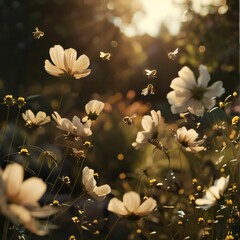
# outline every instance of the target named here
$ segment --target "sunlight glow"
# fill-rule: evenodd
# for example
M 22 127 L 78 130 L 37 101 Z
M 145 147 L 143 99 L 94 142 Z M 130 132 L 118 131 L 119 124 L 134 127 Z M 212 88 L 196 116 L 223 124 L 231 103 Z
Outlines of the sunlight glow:
M 159 34 L 162 24 L 165 24 L 171 35 L 175 35 L 179 32 L 182 16 L 184 12 L 182 8 L 175 5 L 173 3 L 171 0 L 139 0 L 142 5 L 142 11 L 139 11 L 134 14 L 131 24 L 125 25 L 120 24 L 119 19 L 114 22 L 117 26 L 118 25 L 125 34 L 130 37 L 137 35 L 149 34 L 150 36 L 155 37 Z

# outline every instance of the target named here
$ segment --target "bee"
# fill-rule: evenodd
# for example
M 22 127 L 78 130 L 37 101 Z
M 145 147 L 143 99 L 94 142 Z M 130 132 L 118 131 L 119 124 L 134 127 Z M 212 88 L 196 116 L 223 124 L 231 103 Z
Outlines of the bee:
M 145 69 L 146 75 L 147 75 L 149 79 L 156 78 L 157 70 L 151 70 Z
M 148 139 L 148 142 L 156 147 L 155 148 L 154 150 L 157 149 L 161 150 L 161 148 L 162 150 L 164 146 L 162 144 L 158 139 L 150 138 L 152 139 Z
M 137 114 L 134 114 L 130 116 L 126 116 L 123 118 L 123 122 L 126 124 L 130 125 L 134 124 L 134 123 L 133 119 L 136 118 Z
M 100 51 L 100 58 L 102 58 L 104 60 L 108 60 L 109 62 L 111 55 L 110 53 L 107 53 Z
M 176 48 L 173 52 L 169 52 L 168 54 L 168 58 L 172 60 L 176 60 L 175 59 L 177 56 L 179 48 Z
M 152 95 L 156 92 L 152 84 L 148 84 L 148 86 L 146 88 L 142 89 L 141 95 L 147 96 L 145 95 Z
M 39 39 L 44 36 L 44 32 L 39 30 L 39 29 L 40 28 L 36 27 L 34 32 L 31 33 L 33 33 L 33 37 L 37 39 Z

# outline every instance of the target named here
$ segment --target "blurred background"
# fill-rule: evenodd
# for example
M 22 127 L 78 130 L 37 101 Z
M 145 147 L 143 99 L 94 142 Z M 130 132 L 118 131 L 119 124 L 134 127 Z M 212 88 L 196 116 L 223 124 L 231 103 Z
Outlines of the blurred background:
M 2 99 L 6 94 L 11 94 L 15 97 L 22 97 L 27 98 L 33 95 L 41 95 L 35 98 L 29 98 L 22 112 L 31 108 L 35 113 L 41 109 L 49 114 L 58 108 L 59 95 L 64 88 L 64 95 L 60 112 L 61 116 L 71 118 L 75 113 L 79 116 L 84 116 L 84 106 L 90 99 L 97 99 L 106 103 L 105 110 L 93 126 L 93 142 L 94 147 L 87 157 L 87 164 L 98 172 L 103 183 L 109 183 L 113 189 L 120 184 L 123 189 L 129 189 L 123 183 L 128 177 L 128 172 L 141 169 L 141 162 L 145 162 L 148 151 L 135 151 L 130 144 L 135 141 L 136 134 L 140 127 L 141 116 L 148 113 L 150 109 L 161 110 L 165 122 L 171 123 L 179 117 L 172 115 L 165 96 L 170 90 L 170 84 L 182 66 L 187 65 L 198 75 L 198 68 L 200 64 L 206 65 L 210 71 L 212 82 L 222 80 L 227 93 L 222 98 L 239 89 L 239 1 L 215 0 L 81 0 L 32 0 L 26 1 L 0 0 L 0 95 Z M 59 44 L 66 48 L 76 48 L 78 55 L 85 54 L 90 58 L 91 75 L 83 79 L 64 82 L 57 78 L 51 76 L 44 70 L 44 60 L 50 59 L 49 48 Z M 18 148 L 28 137 L 31 145 L 52 148 L 60 155 L 62 150 L 52 146 L 56 141 L 56 131 L 52 124 L 39 132 L 32 135 L 23 129 L 24 122 L 20 119 L 17 125 L 18 130 L 14 142 L 12 152 L 19 152 Z M 7 153 L 12 131 L 18 110 L 14 105 L 9 114 L 9 129 L 7 129 L 7 139 L 1 138 L 1 161 Z M 143 96 L 140 91 L 148 85 L 149 81 L 144 69 L 157 70 L 156 78 L 152 81 L 156 91 L 154 95 Z M 137 113 L 135 124 L 129 126 L 123 123 L 122 118 Z M 0 109 L 0 119 L 2 125 L 6 119 L 7 107 L 2 105 Z M 37 26 L 45 35 L 39 39 L 35 39 L 32 34 Z M 99 57 L 100 51 L 111 53 L 110 61 L 105 61 Z M 66 174 L 70 176 L 75 175 L 73 164 L 68 162 Z M 172 52 L 179 47 L 179 52 L 175 60 L 170 60 L 167 53 Z

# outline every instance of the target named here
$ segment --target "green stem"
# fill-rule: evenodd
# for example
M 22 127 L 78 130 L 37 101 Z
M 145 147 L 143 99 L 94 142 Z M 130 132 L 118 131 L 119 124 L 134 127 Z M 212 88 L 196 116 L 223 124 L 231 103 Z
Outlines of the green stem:
M 105 239 L 103 240 L 107 240 L 112 232 L 116 226 L 120 219 L 120 217 L 118 217 L 111 229 L 108 233 Z
M 14 139 L 15 135 L 15 132 L 19 117 L 20 113 L 20 107 L 18 110 L 17 116 L 14 127 L 13 132 L 13 133 L 10 144 L 8 155 L 8 160 L 7 158 L 8 162 L 10 157 L 11 152 Z
M 2 240 L 7 240 L 8 239 L 7 236 L 9 224 L 9 221 L 6 217 L 4 221 L 3 236 Z

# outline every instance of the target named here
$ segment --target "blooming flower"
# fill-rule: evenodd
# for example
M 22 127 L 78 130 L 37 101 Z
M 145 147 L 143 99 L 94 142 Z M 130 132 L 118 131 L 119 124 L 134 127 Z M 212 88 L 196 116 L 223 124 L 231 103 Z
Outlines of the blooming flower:
M 172 82 L 170 86 L 174 91 L 169 92 L 167 95 L 168 102 L 172 105 L 170 110 L 174 113 L 177 113 L 189 111 L 194 114 L 198 116 L 203 116 L 205 109 L 210 109 L 214 106 L 216 102 L 216 98 L 222 95 L 226 91 L 222 86 L 222 81 L 218 81 L 208 87 L 207 86 L 210 79 L 210 76 L 206 66 L 200 64 L 199 71 L 199 76 L 196 82 L 195 76 L 192 71 L 188 67 L 184 66 L 178 73 L 179 77 L 175 78 Z
M 106 184 L 101 186 L 100 187 L 96 186 L 96 181 L 94 178 L 94 171 L 93 169 L 89 169 L 87 166 L 83 169 L 82 174 L 82 182 L 85 192 L 86 192 L 91 196 L 97 200 L 99 201 L 104 199 L 108 193 L 109 194 L 111 191 L 111 190 L 110 186 Z
M 96 100 L 92 100 L 88 102 L 85 106 L 85 110 L 87 114 L 87 116 L 83 118 L 83 120 L 84 122 L 88 120 L 88 119 L 92 120 L 96 120 L 99 115 L 103 109 L 105 104 L 103 102 Z
M 54 76 L 61 76 L 67 74 L 74 77 L 75 79 L 79 79 L 85 77 L 90 74 L 91 70 L 87 69 L 89 65 L 90 64 L 89 59 L 86 55 L 81 55 L 77 60 L 77 53 L 75 49 L 70 48 L 65 50 L 59 45 L 55 45 L 54 47 L 50 48 L 50 51 L 49 51 L 51 59 L 54 64 L 54 66 L 49 60 L 45 60 L 45 70 L 50 74 Z
M 52 116 L 56 123 L 58 128 L 69 133 L 68 134 L 72 135 L 74 138 L 90 136 L 92 133 L 91 128 L 90 130 L 91 125 L 91 121 L 89 119 L 85 124 L 81 123 L 80 119 L 76 116 L 73 117 L 72 121 L 66 118 L 61 118 L 61 117 L 55 110 L 53 115 L 52 113 Z M 68 137 L 70 137 L 69 135 Z
M 196 140 L 198 137 L 198 133 L 193 129 L 191 129 L 187 130 L 186 127 L 182 127 L 178 129 L 177 130 L 175 136 L 176 140 L 183 146 L 186 151 L 194 152 L 198 152 L 204 150 L 205 148 L 204 146 L 200 146 L 205 142 L 205 139 L 203 139 L 196 141 Z
M 132 191 L 125 193 L 123 196 L 123 201 L 121 201 L 117 198 L 115 197 L 111 199 L 108 205 L 108 210 L 115 213 L 116 214 L 123 217 L 129 217 L 135 219 L 145 216 L 146 216 L 156 208 L 157 204 L 156 200 L 150 197 L 141 204 L 141 202 L 139 194 L 133 191 Z
M 214 185 L 208 188 L 205 193 L 204 197 L 199 199 L 196 199 L 195 204 L 199 206 L 201 208 L 205 210 L 209 209 L 211 207 L 216 204 L 217 200 L 219 200 L 222 195 L 223 197 L 224 192 L 228 185 L 230 176 L 229 174 L 226 178 L 224 177 L 218 178 L 220 179 L 215 180 Z
M 46 206 L 41 208 L 39 207 L 38 200 L 42 197 L 46 190 L 47 186 L 41 179 L 36 177 L 32 177 L 24 181 L 23 182 L 24 168 L 20 164 L 12 163 L 8 164 L 4 171 L 0 170 L 0 212 L 7 217 L 12 221 L 14 225 L 18 226 L 23 225 L 27 229 L 32 232 L 40 236 L 47 234 L 49 231 L 49 226 L 41 224 L 36 218 L 46 217 L 55 213 L 56 213 L 56 209 L 51 208 L 50 206 Z
M 30 110 L 26 110 L 26 112 L 21 114 L 23 118 L 26 122 L 26 126 L 33 127 L 38 127 L 47 123 L 51 120 L 49 116 L 46 116 L 46 113 L 41 111 L 39 111 L 36 115 L 35 117 L 34 113 Z
M 155 112 L 157 111 L 152 110 L 151 112 L 151 116 L 147 115 L 143 116 L 142 121 L 141 123 L 144 130 L 137 133 L 136 142 L 132 143 L 132 146 L 138 149 L 142 146 L 149 142 L 147 141 L 152 138 L 155 139 L 157 138 L 158 131 L 158 127 L 161 119 L 161 115 L 160 111 Z

